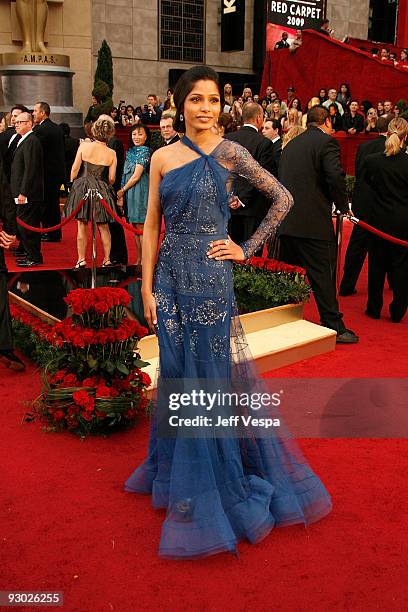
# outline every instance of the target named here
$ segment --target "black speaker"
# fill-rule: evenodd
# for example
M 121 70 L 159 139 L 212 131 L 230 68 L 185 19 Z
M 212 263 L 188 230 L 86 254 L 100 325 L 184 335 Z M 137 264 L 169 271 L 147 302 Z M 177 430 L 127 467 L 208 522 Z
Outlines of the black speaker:
M 245 47 L 245 0 L 221 0 L 221 52 L 228 52 L 243 51 Z

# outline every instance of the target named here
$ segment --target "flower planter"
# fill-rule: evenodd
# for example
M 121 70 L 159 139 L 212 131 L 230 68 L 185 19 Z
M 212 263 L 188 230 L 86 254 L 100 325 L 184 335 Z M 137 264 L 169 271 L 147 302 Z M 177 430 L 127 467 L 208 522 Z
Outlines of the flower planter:
M 324 327 L 303 320 L 303 304 L 289 304 L 246 314 L 240 316 L 240 320 L 247 338 L 249 347 L 259 372 L 262 373 L 324 353 L 334 350 L 335 346 L 336 333 Z M 142 359 L 148 361 L 150 365 L 145 369 L 154 382 L 159 364 L 159 349 L 156 335 L 150 335 L 141 339 L 138 345 Z M 149 392 L 155 387 L 153 382 Z

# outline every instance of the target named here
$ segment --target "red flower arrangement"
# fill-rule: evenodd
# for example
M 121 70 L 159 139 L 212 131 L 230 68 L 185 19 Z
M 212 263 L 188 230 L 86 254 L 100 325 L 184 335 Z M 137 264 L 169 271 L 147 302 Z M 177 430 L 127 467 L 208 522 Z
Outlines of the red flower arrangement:
M 46 339 L 55 346 L 62 347 L 64 342 L 71 343 L 73 346 L 83 348 L 90 345 L 103 344 L 118 342 L 123 342 L 135 337 L 141 338 L 147 334 L 147 330 L 136 321 L 127 318 L 121 321 L 116 328 L 110 327 L 102 329 L 87 328 L 73 323 L 72 317 L 68 317 L 63 321 L 55 325 L 46 335 Z
M 76 289 L 67 296 L 66 300 L 74 314 L 53 326 L 41 326 L 42 338 L 51 344 L 54 354 L 43 370 L 43 387 L 41 395 L 34 404 L 34 411 L 26 416 L 27 421 L 38 419 L 53 431 L 68 430 L 84 436 L 90 433 L 106 433 L 120 427 L 128 427 L 134 424 L 138 415 L 145 413 L 148 405 L 146 392 L 151 383 L 150 377 L 140 369 L 148 364 L 142 361 L 137 351 L 138 340 L 147 334 L 147 330 L 136 321 L 126 317 L 126 306 L 130 301 L 130 296 L 125 289 L 105 287 L 91 290 Z
M 18 321 L 22 324 L 28 328 L 34 333 L 42 340 L 46 340 L 47 335 L 53 327 L 52 325 L 44 321 L 37 316 L 32 314 L 22 307 L 16 304 L 10 303 L 10 312 L 12 319 Z
M 305 269 L 272 259 L 257 257 L 253 257 L 248 260 L 234 264 L 234 288 L 237 301 L 240 312 L 251 312 L 293 303 L 307 302 L 310 297 L 311 289 L 307 281 Z
M 264 269 L 271 272 L 282 272 L 290 274 L 299 274 L 306 277 L 306 270 L 303 268 L 297 266 L 293 266 L 277 260 L 267 258 L 259 257 L 253 257 L 248 260 L 241 262 L 236 262 L 240 265 L 249 266 L 259 269 Z

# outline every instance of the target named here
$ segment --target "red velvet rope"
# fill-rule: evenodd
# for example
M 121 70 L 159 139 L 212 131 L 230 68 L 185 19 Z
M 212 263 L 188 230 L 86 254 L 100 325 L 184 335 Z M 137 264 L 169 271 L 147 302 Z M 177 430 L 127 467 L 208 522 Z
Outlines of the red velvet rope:
M 23 221 L 17 217 L 17 223 L 21 226 L 28 230 L 38 233 L 47 233 L 61 229 L 65 225 L 71 220 L 72 220 L 82 207 L 86 199 L 81 199 L 77 207 L 71 212 L 69 216 L 64 219 L 60 224 L 51 227 L 45 228 L 39 228 L 31 226 L 27 224 Z M 101 196 L 97 196 L 100 198 L 101 203 L 105 209 L 113 218 L 116 221 L 126 229 L 134 234 L 141 235 L 143 234 L 143 231 L 135 228 L 124 220 L 119 217 L 115 212 Z
M 377 229 L 360 220 L 356 220 L 354 223 L 364 229 L 382 238 L 387 241 L 404 247 L 408 247 L 408 241 L 403 240 L 392 236 Z
M 121 225 L 127 230 L 133 233 L 138 235 L 142 235 L 144 231 L 137 229 L 123 219 L 119 217 L 116 213 L 100 195 L 99 196 L 101 203 L 105 209 L 113 218 L 116 221 Z
M 27 224 L 23 221 L 17 217 L 17 223 L 24 228 L 37 233 L 47 233 L 61 229 L 65 225 L 77 214 L 84 204 L 85 200 L 82 198 L 77 207 L 71 212 L 69 216 L 64 219 L 60 224 L 51 227 L 45 228 L 41 228 L 33 227 Z

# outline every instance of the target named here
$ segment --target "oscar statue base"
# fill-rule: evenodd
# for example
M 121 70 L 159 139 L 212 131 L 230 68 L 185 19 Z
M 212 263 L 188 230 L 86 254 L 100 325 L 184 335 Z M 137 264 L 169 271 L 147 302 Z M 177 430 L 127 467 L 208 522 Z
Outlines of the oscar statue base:
M 1 89 L 0 110 L 7 113 L 14 104 L 25 104 L 30 110 L 37 101 L 45 101 L 49 103 L 51 108 L 51 118 L 55 123 L 65 122 L 75 129 L 81 128 L 83 124 L 82 115 L 73 105 L 72 77 L 74 73 L 69 66 L 69 57 L 57 54 L 21 53 L 7 53 L 0 55 L 0 67 Z

